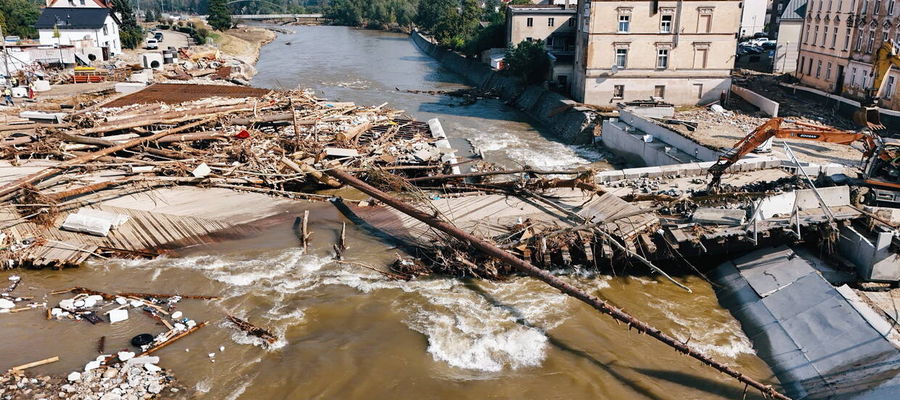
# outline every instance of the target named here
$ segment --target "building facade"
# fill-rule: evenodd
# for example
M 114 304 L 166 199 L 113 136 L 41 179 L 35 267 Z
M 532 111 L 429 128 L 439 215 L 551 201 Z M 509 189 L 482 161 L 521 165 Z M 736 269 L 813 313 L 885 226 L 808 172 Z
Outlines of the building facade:
M 46 7 L 51 8 L 53 7 L 58 8 L 112 8 L 111 1 L 109 0 L 47 0 Z
M 739 31 L 739 36 L 743 38 L 752 36 L 758 32 L 763 32 L 768 22 L 768 0 L 743 0 L 742 13 Z
M 857 45 L 855 41 L 857 28 L 855 21 L 857 0 L 808 0 L 800 47 L 799 61 L 796 75 L 804 85 L 832 93 L 842 93 L 851 50 Z
M 783 74 L 794 73 L 797 71 L 799 59 L 800 43 L 802 39 L 803 25 L 805 17 L 807 4 L 807 0 L 792 0 L 786 4 L 777 20 L 778 25 L 777 42 L 775 57 L 773 64 L 773 72 Z
M 860 0 L 857 11 L 855 39 L 849 57 L 849 64 L 845 79 L 844 93 L 849 97 L 863 99 L 868 89 L 875 89 L 872 74 L 872 67 L 877 49 L 886 41 L 891 40 L 895 43 L 900 43 L 900 9 L 894 0 Z M 896 68 L 892 68 L 882 85 L 881 99 L 879 105 L 886 108 L 900 109 L 900 92 L 896 89 L 900 81 L 900 71 Z
M 553 67 L 549 79 L 568 92 L 574 74 L 573 63 L 575 51 L 576 21 L 576 9 L 573 1 L 557 1 L 558 4 L 509 5 L 507 16 L 507 25 L 506 41 L 508 45 L 516 45 L 524 41 L 533 41 L 542 40 L 551 58 Z
M 712 102 L 730 89 L 731 79 L 730 74 L 735 60 L 736 38 L 741 16 L 741 2 L 737 0 L 629 1 L 579 0 L 573 96 L 577 101 L 599 105 L 656 97 L 677 105 L 692 105 Z
M 102 49 L 103 59 L 123 53 L 119 33 L 119 21 L 109 8 L 97 7 L 79 7 L 73 8 L 50 7 L 44 8 L 35 26 L 38 31 L 40 44 L 45 45 L 65 46 L 70 45 L 80 48 L 95 47 Z

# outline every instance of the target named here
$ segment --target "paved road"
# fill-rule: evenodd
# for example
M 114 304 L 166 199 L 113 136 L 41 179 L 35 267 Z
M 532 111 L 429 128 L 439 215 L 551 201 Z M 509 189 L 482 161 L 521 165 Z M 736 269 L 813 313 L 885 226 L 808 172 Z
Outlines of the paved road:
M 189 46 L 191 42 L 189 36 L 183 33 L 174 31 L 167 30 L 162 32 L 164 36 L 162 42 L 159 46 L 160 50 L 170 47 L 180 48 Z M 144 41 L 152 36 L 148 34 Z

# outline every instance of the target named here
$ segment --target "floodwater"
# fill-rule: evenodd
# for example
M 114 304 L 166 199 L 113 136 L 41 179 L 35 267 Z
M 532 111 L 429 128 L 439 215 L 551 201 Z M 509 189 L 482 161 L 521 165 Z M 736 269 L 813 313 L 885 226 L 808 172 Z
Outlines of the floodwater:
M 186 249 L 154 261 L 103 260 L 65 271 L 15 271 L 24 280 L 14 294 L 44 299 L 54 306 L 63 296 L 46 296 L 52 290 L 80 286 L 98 290 L 217 295 L 218 301 L 183 300 L 178 307 L 191 319 L 211 321 L 210 325 L 157 353 L 188 390 L 176 396 L 211 399 L 740 399 L 743 385 L 624 326 L 530 278 L 514 278 L 501 282 L 439 278 L 396 282 L 362 266 L 334 263 L 330 249 L 344 220 L 331 204 L 298 202 L 283 215 L 261 222 L 258 236 Z M 493 100 L 466 107 L 452 107 L 453 99 L 396 92 L 393 87 L 426 89 L 462 87 L 462 81 L 423 55 L 402 35 L 334 27 L 293 27 L 297 33 L 279 38 L 263 50 L 255 85 L 312 86 L 331 99 L 368 104 L 388 102 L 420 119 L 441 117 L 449 134 L 489 144 L 493 134 L 500 139 L 484 156 L 507 164 L 526 163 L 540 167 L 570 167 L 596 161 L 596 153 L 547 140 L 520 114 Z M 560 272 L 567 281 L 618 306 L 753 377 L 772 383 L 772 373 L 754 353 L 738 322 L 719 306 L 710 285 L 697 277 L 681 278 L 695 292 L 691 295 L 665 281 L 569 271 Z M 132 311 L 130 320 L 115 325 L 45 320 L 42 310 L 0 315 L 0 369 L 60 354 L 61 362 L 34 369 L 37 373 L 66 374 L 96 356 L 96 340 L 105 335 L 107 352 L 128 347 L 128 340 L 135 334 L 165 330 L 149 318 Z M 397 252 L 349 225 L 347 260 L 374 266 L 386 265 Z M 279 342 L 268 348 L 232 328 L 222 317 L 228 312 L 276 332 Z M 312 252 L 303 255 L 290 228 L 294 215 L 311 209 Z M 1 285 L 13 272 L 1 272 Z

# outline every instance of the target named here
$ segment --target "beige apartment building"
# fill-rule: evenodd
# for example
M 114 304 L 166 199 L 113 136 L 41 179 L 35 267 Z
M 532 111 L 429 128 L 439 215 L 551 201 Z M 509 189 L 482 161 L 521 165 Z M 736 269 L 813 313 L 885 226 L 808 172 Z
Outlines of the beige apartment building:
M 872 67 L 877 50 L 886 40 L 892 40 L 896 43 L 900 43 L 900 23 L 898 19 L 900 11 L 896 0 L 858 0 L 856 12 L 856 31 L 849 55 L 849 62 L 845 77 L 843 91 L 846 96 L 863 100 L 867 91 L 873 87 Z M 882 85 L 881 99 L 879 105 L 886 108 L 895 109 L 900 109 L 900 90 L 896 90 L 900 82 L 900 70 L 892 68 Z
M 552 71 L 549 79 L 568 92 L 574 74 L 573 65 L 575 50 L 575 34 L 576 12 L 574 0 L 558 0 L 554 3 L 546 4 L 518 5 L 510 5 L 507 14 L 507 29 L 506 40 L 508 45 L 516 45 L 524 41 L 532 41 L 543 40 L 547 51 L 551 55 L 552 65 Z
M 628 1 L 592 0 L 579 0 L 573 96 L 577 101 L 599 105 L 656 97 L 677 105 L 691 105 L 712 102 L 730 89 L 730 73 L 734 64 L 737 39 L 736 35 L 741 19 L 741 0 Z
M 804 85 L 825 91 L 839 94 L 843 92 L 851 48 L 859 44 L 854 42 L 856 29 L 855 9 L 859 2 L 868 3 L 864 0 L 808 0 L 801 39 L 798 64 L 796 75 Z

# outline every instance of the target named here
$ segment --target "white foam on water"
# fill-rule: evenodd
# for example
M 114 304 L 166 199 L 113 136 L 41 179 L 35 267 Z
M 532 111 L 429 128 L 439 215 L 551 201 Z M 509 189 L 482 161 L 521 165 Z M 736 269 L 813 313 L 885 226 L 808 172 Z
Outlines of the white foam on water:
M 205 378 L 201 380 L 195 385 L 195 390 L 200 393 L 208 393 L 212 388 L 212 383 L 211 378 Z

